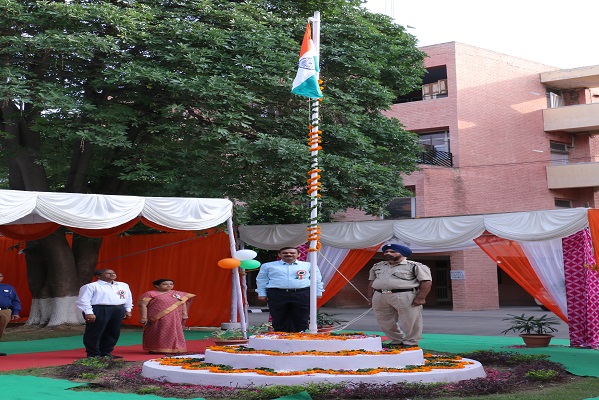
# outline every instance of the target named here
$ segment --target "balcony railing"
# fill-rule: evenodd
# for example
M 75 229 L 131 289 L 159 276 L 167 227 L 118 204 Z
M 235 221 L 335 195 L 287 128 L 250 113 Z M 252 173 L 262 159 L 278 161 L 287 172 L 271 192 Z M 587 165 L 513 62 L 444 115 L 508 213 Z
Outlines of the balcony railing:
M 453 158 L 452 153 L 448 152 L 441 151 L 432 149 L 421 152 L 421 156 L 420 163 L 424 164 L 441 166 L 446 167 L 453 167 Z

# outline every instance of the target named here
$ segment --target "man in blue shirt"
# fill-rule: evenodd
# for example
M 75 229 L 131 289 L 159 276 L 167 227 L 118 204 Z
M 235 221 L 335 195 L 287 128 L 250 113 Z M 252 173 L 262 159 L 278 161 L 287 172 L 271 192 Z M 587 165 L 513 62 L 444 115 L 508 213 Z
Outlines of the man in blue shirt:
M 299 251 L 293 247 L 283 247 L 278 253 L 280 260 L 263 264 L 256 278 L 258 299 L 262 300 L 267 299 L 269 309 L 272 319 L 273 330 L 279 332 L 301 332 L 309 329 L 310 303 L 310 262 L 298 261 Z M 316 267 L 317 296 L 321 297 L 324 290 L 320 270 Z
M 0 273 L 0 338 L 9 322 L 20 318 L 19 313 L 21 310 L 21 302 L 14 288 L 10 285 L 2 283 L 4 277 L 2 273 Z M 6 353 L 0 353 L 0 356 L 6 356 Z

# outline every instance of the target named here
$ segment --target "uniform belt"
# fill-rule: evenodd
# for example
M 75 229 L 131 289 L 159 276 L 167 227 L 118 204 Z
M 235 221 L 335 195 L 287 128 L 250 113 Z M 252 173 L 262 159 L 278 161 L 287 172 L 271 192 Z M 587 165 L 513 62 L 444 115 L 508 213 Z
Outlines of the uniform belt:
M 374 291 L 385 294 L 389 293 L 408 292 L 414 292 L 418 290 L 418 288 L 412 288 L 408 289 L 396 289 L 386 290 L 378 289 L 374 289 Z
M 288 292 L 295 292 L 309 290 L 310 288 L 311 287 L 307 287 L 303 288 L 288 288 L 290 289 L 284 288 L 270 288 L 267 290 L 278 290 Z
M 7 310 L 10 308 L 6 307 L 0 307 L 0 310 Z

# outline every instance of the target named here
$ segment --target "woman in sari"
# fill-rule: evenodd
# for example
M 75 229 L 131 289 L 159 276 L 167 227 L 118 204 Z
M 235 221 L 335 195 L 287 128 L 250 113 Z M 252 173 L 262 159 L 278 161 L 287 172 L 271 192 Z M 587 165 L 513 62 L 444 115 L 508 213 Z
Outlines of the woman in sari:
M 188 316 L 188 311 L 191 301 L 196 295 L 173 290 L 174 286 L 174 281 L 170 279 L 159 279 L 153 282 L 156 290 L 146 291 L 141 297 L 138 303 L 140 310 L 140 323 L 144 324 L 143 337 L 143 349 L 152 353 L 160 353 L 169 354 L 186 352 L 186 344 L 183 332 L 184 326 Z

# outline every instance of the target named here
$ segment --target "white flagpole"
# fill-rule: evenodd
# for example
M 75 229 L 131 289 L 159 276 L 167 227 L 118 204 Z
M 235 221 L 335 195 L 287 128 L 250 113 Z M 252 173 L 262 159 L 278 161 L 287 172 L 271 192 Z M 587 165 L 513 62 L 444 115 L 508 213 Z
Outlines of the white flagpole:
M 318 241 L 318 190 L 319 184 L 318 180 L 319 176 L 318 171 L 319 107 L 319 103 L 317 99 L 311 99 L 312 103 L 311 143 L 310 149 L 311 153 L 311 164 L 310 183 L 309 187 L 311 202 L 310 224 L 308 230 L 309 245 L 310 279 L 310 318 L 309 331 L 312 333 L 317 333 L 317 286 L 316 277 Z M 318 60 L 320 60 L 320 12 L 316 11 L 313 16 L 312 23 L 313 40 Z M 317 72 L 317 80 L 320 74 Z

